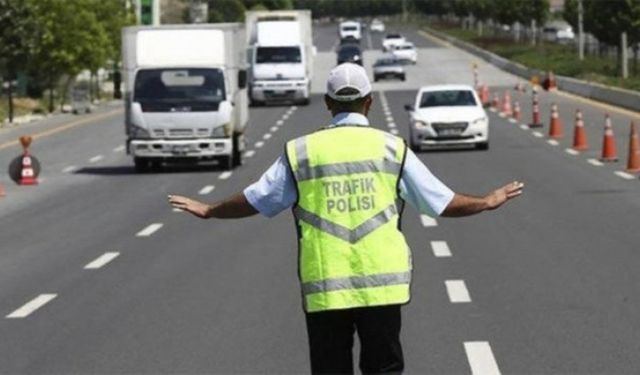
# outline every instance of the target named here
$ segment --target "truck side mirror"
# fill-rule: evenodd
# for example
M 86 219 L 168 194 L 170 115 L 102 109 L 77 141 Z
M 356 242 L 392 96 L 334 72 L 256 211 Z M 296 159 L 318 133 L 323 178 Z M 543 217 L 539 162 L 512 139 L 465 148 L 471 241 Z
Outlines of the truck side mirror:
M 405 110 L 410 112 L 414 111 L 414 109 L 413 105 L 407 104 L 405 104 L 404 108 Z
M 247 86 L 247 71 L 243 69 L 238 71 L 238 88 L 241 89 L 245 89 Z

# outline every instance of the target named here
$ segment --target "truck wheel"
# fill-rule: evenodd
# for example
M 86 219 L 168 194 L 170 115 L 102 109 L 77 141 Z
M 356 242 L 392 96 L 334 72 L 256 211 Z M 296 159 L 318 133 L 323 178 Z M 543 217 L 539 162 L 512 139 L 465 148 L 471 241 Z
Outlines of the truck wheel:
M 232 167 L 234 167 L 241 166 L 243 162 L 242 155 L 239 144 L 239 135 L 235 134 L 234 133 L 232 140 L 232 153 L 231 157 L 232 161 Z
M 150 168 L 150 162 L 147 158 L 135 157 L 134 158 L 134 164 L 136 172 L 141 173 L 145 173 L 149 172 Z
M 219 165 L 222 170 L 229 171 L 233 170 L 233 156 L 231 155 L 229 156 L 224 156 L 220 158 L 220 163 Z
M 310 104 L 310 98 L 306 98 L 304 99 L 303 99 L 299 101 L 299 105 L 306 106 Z

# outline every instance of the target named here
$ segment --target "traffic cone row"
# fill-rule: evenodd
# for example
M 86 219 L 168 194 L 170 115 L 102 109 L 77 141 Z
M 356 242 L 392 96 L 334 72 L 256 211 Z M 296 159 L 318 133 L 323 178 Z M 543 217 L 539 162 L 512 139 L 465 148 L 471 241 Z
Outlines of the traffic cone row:
M 557 106 L 554 102 L 552 105 L 549 132 L 549 137 L 555 139 L 562 138 L 563 134 L 561 122 L 559 118 Z
M 605 129 L 604 133 L 602 150 L 601 161 L 606 162 L 616 162 L 618 159 L 617 154 L 617 150 L 615 138 L 609 114 L 605 114 Z
M 588 145 L 586 133 L 584 125 L 582 112 L 578 109 L 576 110 L 575 121 L 574 134 L 573 149 L 579 151 L 583 151 L 588 149 Z
M 502 103 L 502 107 L 501 112 L 504 116 L 512 116 L 511 97 L 509 91 L 507 91 L 509 90 L 505 91 Z
M 516 121 L 520 121 L 521 114 L 520 111 L 520 106 L 518 101 L 515 101 L 513 111 L 512 118 L 516 120 Z
M 480 89 L 479 91 L 479 95 L 481 102 L 484 107 L 486 107 L 490 105 L 490 95 L 489 90 L 487 85 L 483 85 Z
M 538 128 L 543 126 L 542 122 L 540 120 L 540 112 L 537 92 L 534 87 L 532 103 L 532 121 L 529 125 L 530 128 Z
M 493 99 L 491 105 L 492 108 L 496 110 L 498 110 L 500 106 L 499 98 L 497 93 L 494 93 Z
M 629 152 L 628 161 L 626 170 L 633 173 L 640 172 L 640 140 L 633 121 L 630 124 L 630 129 Z

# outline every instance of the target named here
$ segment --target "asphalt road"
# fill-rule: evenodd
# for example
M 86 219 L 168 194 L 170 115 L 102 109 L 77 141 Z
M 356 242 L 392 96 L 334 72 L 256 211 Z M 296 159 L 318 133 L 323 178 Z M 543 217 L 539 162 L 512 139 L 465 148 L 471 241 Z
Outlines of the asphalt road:
M 121 147 L 124 141 L 121 103 L 112 103 L 87 116 L 61 116 L 20 128 L 0 130 L 0 161 L 5 165 L 20 152 L 13 140 L 23 133 L 39 134 L 32 149 L 43 165 L 43 181 L 36 187 L 18 187 L 1 177 L 8 193 L 0 202 L 0 373 L 303 373 L 308 371 L 307 345 L 297 279 L 295 232 L 290 212 L 269 220 L 258 216 L 245 220 L 201 221 L 170 209 L 166 203 L 166 193 L 178 193 L 216 201 L 251 184 L 282 153 L 285 141 L 323 126 L 330 119 L 322 101 L 323 78 L 334 62 L 335 25 L 316 28 L 317 59 L 315 93 L 309 106 L 252 108 L 246 164 L 229 174 L 212 168 L 169 169 L 161 173 L 138 175 Z M 639 274 L 640 262 L 637 229 L 640 186 L 637 176 L 623 175 L 624 162 L 601 165 L 588 161 L 599 157 L 604 113 L 611 112 L 621 160 L 626 157 L 628 122 L 639 115 L 557 93 L 541 93 L 542 117 L 547 125 L 550 103 L 558 102 L 566 136 L 556 143 L 547 143 L 546 130 L 528 130 L 530 95 L 510 91 L 517 79 L 481 63 L 479 80 L 502 92 L 507 89 L 523 106 L 523 120 L 513 123 L 491 111 L 491 150 L 422 152 L 418 155 L 432 171 L 456 191 L 479 195 L 514 179 L 526 182 L 525 195 L 498 211 L 462 219 L 427 219 L 408 207 L 403 218 L 403 230 L 414 252 L 413 300 L 404 310 L 403 338 L 407 373 L 459 374 L 480 373 L 547 374 L 585 373 L 628 374 L 640 372 Z M 471 65 L 475 58 L 408 30 L 402 30 L 421 48 L 419 64 L 409 74 L 410 86 L 388 82 L 374 85 L 375 103 L 370 118 L 373 126 L 408 135 L 404 104 L 412 102 L 418 85 L 447 82 L 472 84 Z M 574 109 L 583 109 L 591 148 L 585 152 L 569 155 Z M 380 36 L 374 34 L 366 52 L 374 57 Z

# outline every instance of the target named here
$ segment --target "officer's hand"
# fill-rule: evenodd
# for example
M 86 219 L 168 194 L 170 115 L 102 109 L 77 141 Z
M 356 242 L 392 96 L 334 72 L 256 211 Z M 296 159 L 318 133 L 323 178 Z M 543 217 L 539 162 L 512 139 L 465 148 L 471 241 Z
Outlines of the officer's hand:
M 210 207 L 209 205 L 183 196 L 175 195 L 168 195 L 168 199 L 173 208 L 177 208 L 190 213 L 200 218 L 208 218 Z
M 485 197 L 487 205 L 487 209 L 492 210 L 496 209 L 509 200 L 517 197 L 523 193 L 524 183 L 515 181 L 494 191 Z

